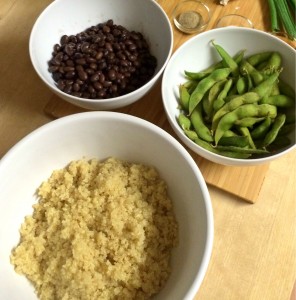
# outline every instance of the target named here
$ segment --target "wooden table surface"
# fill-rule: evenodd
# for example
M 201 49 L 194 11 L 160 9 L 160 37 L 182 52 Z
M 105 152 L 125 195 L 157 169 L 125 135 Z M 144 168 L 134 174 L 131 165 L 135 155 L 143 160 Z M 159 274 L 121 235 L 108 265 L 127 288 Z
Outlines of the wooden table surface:
M 270 164 L 256 204 L 249 204 L 229 194 L 209 185 L 214 213 L 215 227 L 213 252 L 207 273 L 195 300 L 290 300 L 296 276 L 296 196 L 295 192 L 296 182 L 296 150 Z M 15 143 L 38 127 L 53 120 L 51 116 L 45 114 L 44 109 L 50 100 L 55 97 L 41 81 L 34 71 L 29 58 L 28 43 L 30 32 L 35 21 L 39 14 L 51 1 L 47 0 L 0 0 L 0 139 L 0 159 Z M 239 0 L 230 1 L 227 6 L 222 6 L 215 0 L 205 0 L 212 11 L 212 19 L 207 29 L 214 28 L 218 18 L 229 13 L 237 13 L 248 17 L 253 22 L 256 29 L 269 31 L 270 25 L 268 5 L 268 0 L 255 0 L 251 1 Z M 174 0 L 158 0 L 159 3 L 170 17 L 174 6 L 180 1 Z M 192 36 L 183 34 L 174 28 L 175 49 Z M 143 98 L 149 98 L 152 94 L 161 100 L 160 81 L 151 93 Z M 158 106 L 153 108 L 159 112 L 159 118 L 166 122 L 164 111 L 160 100 Z M 136 108 L 140 103 L 130 105 Z M 295 48 L 295 43 L 289 42 Z

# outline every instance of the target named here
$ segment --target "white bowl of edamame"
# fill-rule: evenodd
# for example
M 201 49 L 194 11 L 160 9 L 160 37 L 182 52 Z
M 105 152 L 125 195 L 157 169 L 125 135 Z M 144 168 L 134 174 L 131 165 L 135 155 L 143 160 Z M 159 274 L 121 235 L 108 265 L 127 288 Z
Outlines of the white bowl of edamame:
M 11 149 L 0 161 L 0 258 L 1 262 L 0 285 L 2 299 L 38 299 L 33 286 L 27 278 L 16 273 L 10 259 L 13 248 L 17 246 L 20 241 L 19 229 L 26 216 L 31 216 L 35 208 L 45 205 L 47 210 L 28 219 L 29 223 L 22 229 L 22 233 L 35 224 L 41 225 L 35 230 L 30 230 L 23 240 L 29 241 L 19 255 L 25 256 L 18 262 L 18 271 L 31 271 L 35 274 L 30 278 L 34 283 L 38 273 L 44 274 L 41 279 L 55 271 L 57 276 L 47 276 L 50 283 L 49 294 L 58 292 L 61 297 L 65 294 L 72 299 L 100 299 L 107 292 L 102 286 L 109 283 L 109 293 L 116 292 L 119 299 L 128 297 L 138 299 L 137 295 L 154 295 L 153 299 L 190 300 L 194 298 L 204 278 L 210 258 L 213 244 L 213 215 L 210 197 L 206 184 L 198 167 L 190 155 L 180 143 L 164 130 L 145 120 L 127 114 L 100 111 L 76 114 L 53 121 L 34 131 Z M 178 243 L 169 246 L 171 254 L 169 262 L 172 271 L 169 272 L 163 259 L 167 249 L 157 247 L 175 236 L 175 231 L 162 229 L 167 227 L 165 220 L 172 220 L 171 215 L 172 209 L 175 215 Z M 98 174 L 88 167 L 90 160 L 106 161 L 110 157 L 125 162 L 125 167 L 130 166 L 129 170 L 111 167 L 108 172 L 102 170 Z M 38 187 L 50 177 L 55 186 L 46 183 L 43 195 L 50 195 L 46 200 L 37 194 Z M 99 255 L 95 255 L 101 246 L 108 246 L 109 240 L 118 246 L 105 250 Z M 38 288 L 39 293 L 47 293 L 46 283 Z M 139 172 L 136 166 L 128 164 L 139 164 L 147 166 Z M 107 188 L 108 193 L 97 192 L 100 186 Z M 159 280 L 162 273 L 166 279 L 164 286 Z M 76 165 L 79 160 L 79 169 L 68 166 L 72 162 Z M 83 203 L 94 203 L 94 208 L 85 207 Z M 155 295 L 154 285 L 163 287 Z M 103 226 L 108 219 L 109 215 L 113 224 Z M 155 168 L 162 179 L 162 184 L 155 172 L 150 167 Z M 170 197 L 170 202 L 164 201 L 164 193 Z M 147 260 L 148 256 L 156 252 L 153 260 Z M 150 205 L 154 203 L 158 203 L 153 212 Z M 65 283 L 65 275 L 70 275 L 70 281 Z M 92 185 L 87 181 L 95 175 Z M 117 234 L 109 235 L 113 227 Z M 159 251 L 145 251 L 151 247 Z M 69 207 L 73 209 L 69 217 L 68 213 Z M 100 211 L 103 202 L 106 209 Z M 72 230 L 72 235 L 67 234 L 68 230 Z M 89 278 L 102 278 L 97 281 Z M 61 258 L 56 265 L 57 257 Z M 165 271 L 159 272 L 163 266 Z M 159 217 L 156 212 L 164 215 Z M 67 222 L 63 219 L 68 215 Z M 126 208 L 121 207 L 126 202 Z M 163 260 L 158 265 L 158 259 Z
M 170 124 L 182 142 L 199 155 L 213 162 L 225 165 L 255 165 L 269 162 L 295 149 L 295 93 L 296 71 L 295 65 L 296 51 L 290 46 L 276 37 L 259 30 L 235 27 L 226 27 L 212 30 L 202 33 L 185 42 L 173 55 L 164 72 L 162 84 L 162 95 L 164 107 Z

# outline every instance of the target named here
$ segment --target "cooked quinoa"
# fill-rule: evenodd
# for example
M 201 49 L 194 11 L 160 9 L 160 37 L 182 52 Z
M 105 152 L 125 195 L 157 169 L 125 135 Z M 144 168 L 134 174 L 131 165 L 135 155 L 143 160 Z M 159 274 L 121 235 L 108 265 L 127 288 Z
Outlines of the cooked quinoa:
M 38 191 L 39 202 L 33 206 L 34 210 L 32 216 L 27 216 L 20 230 L 21 237 L 19 245 L 12 250 L 11 261 L 17 272 L 26 276 L 32 283 L 40 299 L 86 300 L 103 299 L 148 299 L 163 287 L 170 273 L 170 259 L 172 248 L 178 244 L 178 226 L 174 215 L 172 203 L 168 196 L 166 183 L 160 177 L 156 169 L 145 165 L 129 163 L 113 158 L 103 161 L 83 159 L 71 162 L 66 168 L 54 171 L 49 179 L 41 185 Z

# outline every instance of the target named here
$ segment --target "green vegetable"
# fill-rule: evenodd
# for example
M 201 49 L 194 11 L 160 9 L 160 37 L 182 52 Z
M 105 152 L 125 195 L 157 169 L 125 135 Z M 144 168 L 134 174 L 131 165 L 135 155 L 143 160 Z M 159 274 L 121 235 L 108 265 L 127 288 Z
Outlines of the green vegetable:
M 216 69 L 209 75 L 203 79 L 199 82 L 196 88 L 191 95 L 189 101 L 189 114 L 191 114 L 195 108 L 199 103 L 202 99 L 205 93 L 218 81 L 225 79 L 230 74 L 231 70 L 230 68 L 223 68 L 221 69 Z
M 255 105 L 257 104 L 244 104 L 233 110 L 225 114 L 220 120 L 217 126 L 214 137 L 216 145 L 217 145 L 220 139 L 223 135 L 225 131 L 231 129 L 233 125 L 234 125 L 236 121 L 247 117 L 265 117 L 270 116 L 271 118 L 275 118 L 277 114 L 277 110 L 275 106 L 267 104 Z
M 287 146 L 291 142 L 289 138 L 290 132 L 295 129 L 296 116 L 295 109 L 295 90 L 278 77 L 283 71 L 281 53 L 274 51 L 267 51 L 259 53 L 254 53 L 248 57 L 244 56 L 244 50 L 239 52 L 235 57 L 231 57 L 226 50 L 212 41 L 213 47 L 220 56 L 222 60 L 199 72 L 185 72 L 186 81 L 179 86 L 179 104 L 180 113 L 177 118 L 178 123 L 188 138 L 201 147 L 215 154 L 235 158 L 246 158 L 263 156 Z
M 276 32 L 280 31 L 280 24 L 283 28 L 283 30 L 287 35 L 289 39 L 294 40 L 296 39 L 296 29 L 295 20 L 292 15 L 295 15 L 295 0 L 289 0 L 292 7 L 293 14 L 291 13 L 287 0 L 268 0 L 269 4 L 270 15 L 271 21 L 271 31 Z

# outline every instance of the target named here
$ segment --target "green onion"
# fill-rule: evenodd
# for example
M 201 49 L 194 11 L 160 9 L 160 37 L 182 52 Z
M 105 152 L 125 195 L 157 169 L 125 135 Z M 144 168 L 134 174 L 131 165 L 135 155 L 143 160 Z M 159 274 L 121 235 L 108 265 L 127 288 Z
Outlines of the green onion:
M 272 32 L 279 32 L 280 30 L 279 26 L 278 19 L 277 11 L 275 5 L 274 0 L 268 0 L 270 14 L 271 22 L 271 28 Z
M 270 15 L 271 27 L 271 31 L 277 33 L 282 30 L 288 37 L 288 38 L 292 40 L 296 40 L 296 29 L 295 18 L 294 18 L 296 11 L 296 0 L 268 0 Z
M 289 0 L 289 2 L 291 6 L 291 7 L 294 11 L 295 13 L 296 7 L 296 0 Z

